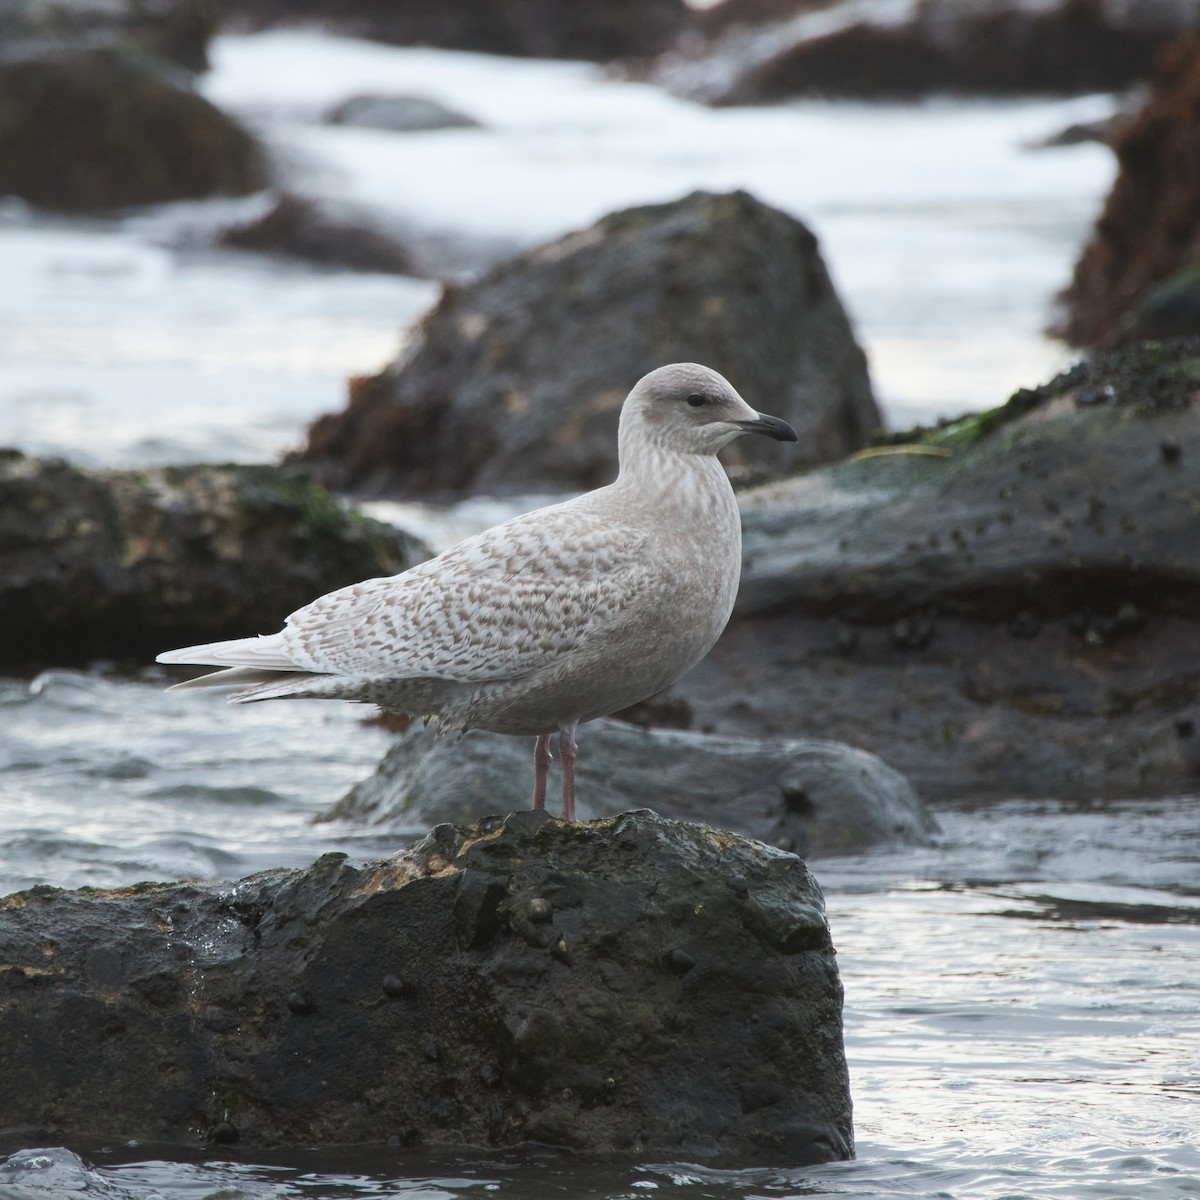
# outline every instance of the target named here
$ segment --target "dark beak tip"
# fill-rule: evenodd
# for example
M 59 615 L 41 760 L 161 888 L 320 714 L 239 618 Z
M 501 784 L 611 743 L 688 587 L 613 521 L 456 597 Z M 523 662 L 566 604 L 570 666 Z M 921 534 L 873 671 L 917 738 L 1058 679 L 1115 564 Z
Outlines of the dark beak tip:
M 747 432 L 762 434 L 775 440 L 794 443 L 799 441 L 797 432 L 790 424 L 777 417 L 762 415 L 756 420 L 742 423 L 742 428 Z

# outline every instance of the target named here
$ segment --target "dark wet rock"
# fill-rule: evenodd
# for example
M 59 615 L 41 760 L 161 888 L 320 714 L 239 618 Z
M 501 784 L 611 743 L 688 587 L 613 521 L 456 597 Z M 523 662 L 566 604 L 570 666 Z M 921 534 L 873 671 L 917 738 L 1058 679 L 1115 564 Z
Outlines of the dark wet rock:
M 149 656 L 170 646 L 271 631 L 292 611 L 327 590 L 373 576 L 397 572 L 427 556 L 427 548 L 409 536 L 345 510 L 302 469 L 259 466 L 196 466 L 120 472 L 83 471 L 56 460 L 41 460 L 0 452 L 0 659 L 6 667 L 84 662 L 100 657 Z
M 364 93 L 350 97 L 333 106 L 325 115 L 325 122 L 332 124 L 401 132 L 430 131 L 451 128 L 479 128 L 480 122 L 431 98 L 412 95 Z
M 105 46 L 147 54 L 170 62 L 194 73 L 208 70 L 208 42 L 216 30 L 216 15 L 208 0 L 83 0 L 69 0 L 65 3 L 42 3 L 37 0 L 8 0 L 0 6 L 0 42 L 9 52 L 21 46 L 56 44 L 93 47 Z
M 1052 133 L 1028 143 L 1028 148 L 1034 150 L 1054 149 L 1090 143 L 1098 143 L 1111 148 L 1115 146 L 1140 107 L 1140 103 L 1133 103 L 1126 97 L 1117 109 L 1108 115 L 1094 120 L 1071 123 Z
M 1200 254 L 1197 264 L 1183 269 L 1161 283 L 1152 286 L 1136 302 L 1125 318 L 1120 337 L 1121 342 L 1126 343 L 1148 340 L 1162 340 L 1200 336 Z
M 1193 167 L 1200 154 L 1200 35 L 1180 37 L 1161 57 L 1147 102 L 1115 141 L 1119 171 L 1091 237 L 1076 266 L 1071 284 L 1062 295 L 1064 314 L 1055 331 L 1077 345 L 1102 348 L 1141 337 L 1181 336 L 1200 333 L 1197 309 L 1196 271 L 1200 271 L 1200 176 Z
M 330 854 L 304 871 L 276 870 L 231 884 L 148 885 L 108 892 L 35 889 L 0 900 L 0 1045 L 5 1046 L 0 1126 L 11 1131 L 53 1130 L 57 1136 L 304 1146 L 338 1143 L 515 1145 L 534 1141 L 589 1151 L 796 1165 L 851 1156 L 851 1112 L 841 1027 L 841 988 L 819 887 L 800 859 L 734 835 L 636 812 L 591 825 L 567 825 L 528 811 L 466 827 L 441 825 L 404 854 L 362 867 Z M 202 1016 L 215 1010 L 232 1018 L 215 1026 Z
M 1196 20 L 1197 4 L 1115 6 L 1103 0 L 1063 0 L 1051 5 L 1027 0 L 927 0 L 914 6 L 907 21 L 864 20 L 854 6 L 810 12 L 801 10 L 754 27 L 738 21 L 697 54 L 669 56 L 658 68 L 658 77 L 678 92 L 715 104 L 759 104 L 804 95 L 897 99 L 942 92 L 973 94 L 1073 94 L 1121 89 L 1148 77 L 1156 54 L 1173 36 Z
M 874 756 L 833 742 L 762 741 L 689 732 L 642 729 L 616 721 L 600 721 L 583 727 L 577 770 L 578 810 L 582 819 L 614 815 L 634 807 L 648 807 L 668 818 L 704 821 L 808 856 L 861 852 L 883 844 L 927 844 L 938 827 L 905 779 Z M 514 811 L 529 806 L 532 741 L 475 731 L 462 739 L 435 739 L 433 732 L 415 728 L 400 736 L 373 776 L 357 785 L 325 818 L 403 829 L 423 828 L 438 821 L 469 821 L 479 816 L 480 796 L 491 806 Z
M 651 57 L 666 49 L 690 23 L 690 12 L 685 0 L 505 0 L 504 4 L 488 0 L 344 0 L 214 0 L 231 21 L 257 28 L 295 23 L 317 23 L 336 32 L 401 45 L 421 45 L 527 57 L 573 58 L 600 61 L 630 57 Z
M 1045 387 L 1018 392 L 1007 407 L 918 435 L 914 441 L 744 495 L 745 563 L 735 618 L 710 656 L 659 700 L 683 706 L 697 727 L 755 736 L 827 738 L 863 747 L 903 772 L 925 797 L 953 794 L 1165 794 L 1198 786 L 1200 751 L 1176 729 L 1200 711 L 1200 410 L 1200 341 L 1136 346 L 1074 369 Z
M 698 192 L 676 202 L 621 211 L 586 229 L 520 255 L 467 286 L 450 288 L 423 321 L 402 357 L 378 375 L 353 381 L 348 409 L 315 422 L 303 455 L 332 487 L 377 493 L 434 494 L 574 490 L 605 484 L 616 474 L 616 421 L 624 396 L 642 374 L 671 361 L 699 361 L 724 373 L 751 404 L 789 420 L 800 431 L 800 447 L 733 446 L 723 455 L 733 474 L 750 470 L 763 479 L 796 467 L 798 461 L 829 461 L 863 445 L 880 423 L 863 356 L 819 254 L 816 239 L 800 222 L 739 192 L 720 196 Z
M 417 277 L 427 274 L 424 266 L 413 251 L 398 238 L 380 228 L 372 228 L 370 214 L 349 209 L 334 210 L 326 204 L 283 192 L 264 214 L 228 228 L 220 234 L 220 244 L 360 271 L 398 274 Z
M 11 194 L 37 206 L 74 212 L 151 204 L 186 198 L 246 194 L 264 186 L 266 175 L 260 147 L 244 129 L 193 91 L 158 68 L 151 60 L 114 50 L 57 49 L 0 59 L 0 194 Z

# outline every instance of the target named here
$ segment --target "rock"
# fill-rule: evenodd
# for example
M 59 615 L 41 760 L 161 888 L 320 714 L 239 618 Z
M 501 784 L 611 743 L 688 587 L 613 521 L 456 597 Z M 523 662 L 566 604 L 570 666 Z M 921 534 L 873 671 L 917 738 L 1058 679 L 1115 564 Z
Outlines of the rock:
M 219 237 L 220 244 L 230 247 L 253 250 L 361 271 L 398 274 L 416 277 L 424 276 L 427 272 L 412 251 L 397 238 L 380 229 L 370 228 L 370 215 L 350 210 L 334 211 L 318 202 L 282 192 L 265 214 L 224 230 Z
M 208 70 L 208 43 L 216 28 L 215 14 L 207 0 L 95 0 L 71 0 L 67 3 L 42 3 L 37 0 L 13 0 L 0 6 L 0 41 L 9 53 L 14 47 L 55 44 L 64 46 L 113 47 L 164 59 L 193 73 Z
M 1200 741 L 1186 732 L 1200 719 L 1200 432 L 1195 399 L 1200 392 L 1200 341 L 1131 347 L 1016 397 L 1002 409 L 963 420 L 878 456 L 843 463 L 742 496 L 745 536 L 742 589 L 732 623 L 708 658 L 659 700 L 689 709 L 694 724 L 726 734 L 823 738 L 852 743 L 878 755 L 912 781 L 922 795 L 1164 795 L 1195 789 L 1200 781 Z
M 897 19 L 862 20 L 859 5 L 809 12 L 794 4 L 798 12 L 751 28 L 737 21 L 698 54 L 667 56 L 655 76 L 678 93 L 714 104 L 758 104 L 803 95 L 896 99 L 946 92 L 973 94 L 1073 94 L 1121 89 L 1148 77 L 1157 51 L 1200 15 L 1198 0 L 1180 0 L 1179 4 L 1114 6 L 1105 0 L 1062 0 L 1049 4 L 1027 0 L 923 0 Z M 765 14 L 775 5 L 759 4 Z
M 820 889 L 801 860 L 728 833 L 635 812 L 590 825 L 570 825 L 527 811 L 466 827 L 442 826 L 400 856 L 361 867 L 329 854 L 304 871 L 275 870 L 231 884 L 144 885 L 108 892 L 37 888 L 0 900 L 0 1044 L 5 1045 L 5 1087 L 0 1090 L 0 1127 L 66 1136 L 296 1146 L 390 1142 L 506 1147 L 534 1141 L 586 1151 L 744 1164 L 805 1164 L 852 1156 L 851 1108 L 841 1034 L 841 988 Z
M 596 225 L 520 255 L 468 286 L 451 287 L 419 326 L 402 357 L 378 375 L 353 381 L 348 409 L 315 422 L 303 456 L 330 486 L 367 492 L 448 495 L 464 491 L 497 493 L 567 491 L 601 486 L 616 475 L 616 422 L 621 401 L 640 376 L 666 362 L 698 360 L 724 373 L 752 405 L 766 408 L 797 426 L 810 463 L 838 457 L 861 447 L 880 423 L 862 355 L 810 232 L 796 220 L 741 193 L 715 195 L 697 192 L 677 202 L 612 213 Z M 768 476 L 796 468 L 797 449 L 733 446 L 724 456 L 727 466 Z
M 5 667 L 76 663 L 112 656 L 150 657 L 167 647 L 274 629 L 292 611 L 327 590 L 366 578 L 400 571 L 428 556 L 426 548 L 409 536 L 345 510 L 301 469 L 260 466 L 195 466 L 134 472 L 91 472 L 10 452 L 0 452 L 0 629 L 0 662 Z
M 367 93 L 349 97 L 331 108 L 325 116 L 325 123 L 402 132 L 431 131 L 452 128 L 480 128 L 479 121 L 427 97 L 407 95 L 384 95 Z
M 490 0 L 441 0 L 436 4 L 414 0 L 225 0 L 218 6 L 232 20 L 258 28 L 280 24 L 316 22 L 339 33 L 402 45 L 420 45 L 526 57 L 574 58 L 601 61 L 625 57 L 650 57 L 666 49 L 691 22 L 686 0 L 507 0 L 502 5 Z
M 581 735 L 577 804 L 582 819 L 611 816 L 635 807 L 647 807 L 672 819 L 701 820 L 808 856 L 860 852 L 882 844 L 927 844 L 939 828 L 905 779 L 874 756 L 837 743 L 792 741 L 768 742 L 679 731 L 641 729 L 615 720 L 587 724 Z M 439 821 L 467 822 L 479 816 L 480 795 L 493 807 L 516 811 L 529 805 L 528 745 L 524 740 L 474 731 L 462 740 L 436 739 L 432 733 L 415 727 L 399 737 L 373 776 L 359 784 L 325 817 L 386 827 L 422 828 Z
M 1200 35 L 1181 36 L 1161 58 L 1148 98 L 1137 117 L 1123 126 L 1114 145 L 1120 169 L 1091 237 L 1075 267 L 1073 280 L 1061 297 L 1065 312 L 1054 331 L 1076 345 L 1107 349 L 1123 339 L 1200 332 L 1185 292 L 1186 272 L 1200 267 L 1200 178 L 1191 165 L 1200 157 Z M 1166 307 L 1171 314 L 1163 325 L 1156 316 Z
M 1123 103 L 1115 112 L 1092 121 L 1073 121 L 1045 137 L 1034 140 L 1027 144 L 1029 150 L 1056 150 L 1064 146 L 1076 146 L 1091 142 L 1113 148 L 1124 129 L 1134 117 L 1135 110 L 1126 108 Z
M 707 37 L 712 37 L 736 26 L 755 26 L 774 23 L 809 11 L 830 8 L 829 0 L 722 0 L 710 6 L 697 9 L 696 20 L 699 31 Z
M 32 204 L 70 212 L 79 212 L 255 191 L 264 185 L 266 174 L 259 146 L 247 132 L 201 97 L 168 77 L 147 60 L 111 50 L 58 49 L 0 60 L 0 195 L 13 194 Z
M 1200 336 L 1200 255 L 1197 263 L 1181 270 L 1164 281 L 1150 287 L 1135 303 L 1122 323 L 1121 343 L 1129 343 L 1147 340 L 1165 340 Z

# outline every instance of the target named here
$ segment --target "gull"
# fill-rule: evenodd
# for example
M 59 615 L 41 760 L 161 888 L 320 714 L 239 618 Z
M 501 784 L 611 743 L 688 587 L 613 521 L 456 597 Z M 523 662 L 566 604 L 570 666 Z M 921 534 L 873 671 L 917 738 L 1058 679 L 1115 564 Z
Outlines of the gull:
M 157 656 L 159 663 L 208 665 L 223 668 L 175 687 L 237 686 L 231 701 L 241 703 L 281 698 L 333 698 L 371 703 L 395 712 L 438 721 L 439 733 L 474 728 L 535 738 L 533 808 L 544 809 L 553 735 L 557 733 L 562 776 L 562 820 L 574 821 L 577 727 L 650 697 L 669 686 L 707 654 L 729 621 L 741 576 L 741 523 L 734 492 L 716 454 L 746 432 L 794 443 L 798 435 L 786 421 L 756 412 L 719 373 L 695 363 L 678 363 L 656 369 L 640 379 L 621 406 L 618 436 L 619 472 L 614 482 L 585 494 L 505 521 L 396 576 L 370 579 L 326 594 L 291 615 L 279 633 L 177 649 Z

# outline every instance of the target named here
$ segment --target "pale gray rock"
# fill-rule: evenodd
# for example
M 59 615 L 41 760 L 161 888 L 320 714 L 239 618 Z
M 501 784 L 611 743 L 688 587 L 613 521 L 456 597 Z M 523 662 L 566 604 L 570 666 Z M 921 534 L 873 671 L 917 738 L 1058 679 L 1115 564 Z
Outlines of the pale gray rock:
M 648 729 L 616 721 L 600 721 L 588 731 L 588 754 L 578 766 L 578 815 L 591 820 L 646 806 L 664 816 L 727 828 L 808 856 L 853 853 L 888 844 L 927 844 L 940 828 L 906 779 L 876 756 L 837 742 L 792 739 L 775 741 L 708 735 L 689 731 Z M 356 786 L 323 818 L 414 831 L 442 821 L 467 822 L 483 815 L 484 810 L 506 811 L 524 806 L 527 788 L 526 747 L 500 736 L 477 731 L 456 743 L 415 727 L 400 736 L 373 775 Z
M 341 101 L 326 113 L 325 120 L 328 124 L 351 126 L 397 132 L 421 132 L 452 128 L 477 128 L 481 125 L 477 120 L 428 97 L 406 95 L 359 94 Z

